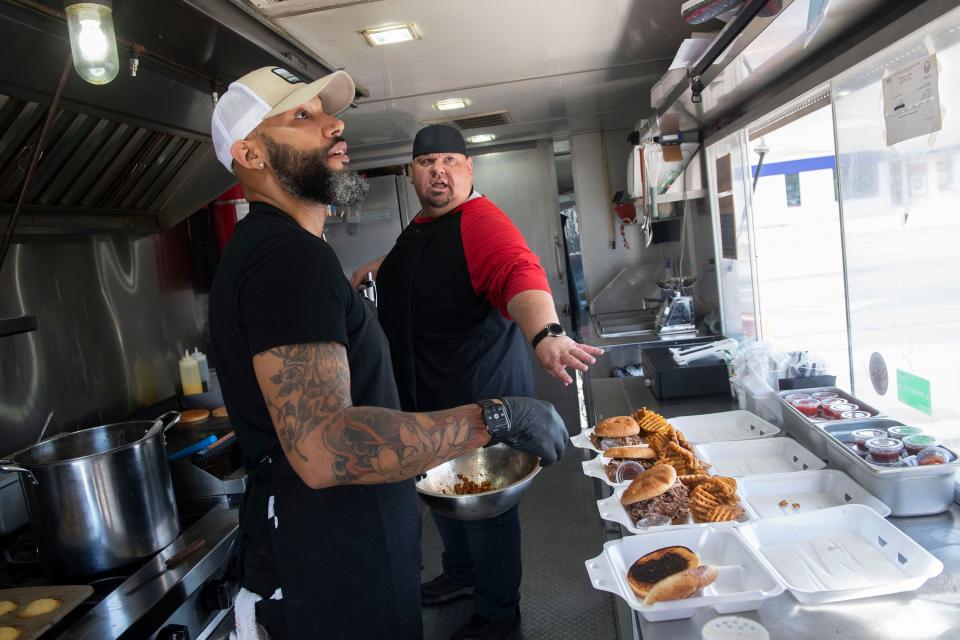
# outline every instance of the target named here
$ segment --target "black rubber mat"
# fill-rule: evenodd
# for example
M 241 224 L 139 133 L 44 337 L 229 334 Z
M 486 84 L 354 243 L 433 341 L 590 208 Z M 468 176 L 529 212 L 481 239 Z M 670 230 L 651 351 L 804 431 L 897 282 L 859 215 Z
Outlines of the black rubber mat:
M 520 510 L 523 540 L 522 628 L 513 639 L 534 640 L 615 640 L 617 636 L 612 596 L 591 588 L 583 562 L 600 554 L 604 537 L 591 479 L 583 475 L 578 450 L 572 447 L 561 462 L 542 471 L 522 499 Z M 448 640 L 469 617 L 472 610 L 472 600 L 464 599 L 443 606 L 423 609 L 425 636 L 426 640 Z M 424 579 L 431 579 L 441 572 L 440 563 L 441 544 L 437 530 L 428 513 L 424 512 L 423 549 Z

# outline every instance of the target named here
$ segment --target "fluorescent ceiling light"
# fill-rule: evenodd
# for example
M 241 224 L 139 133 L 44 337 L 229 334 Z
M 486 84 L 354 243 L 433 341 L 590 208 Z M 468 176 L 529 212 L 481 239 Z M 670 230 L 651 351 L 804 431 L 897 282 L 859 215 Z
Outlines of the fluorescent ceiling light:
M 450 99 L 439 100 L 433 104 L 434 108 L 441 111 L 461 109 L 465 108 L 468 104 L 467 100 L 460 98 L 448 98 Z
M 420 35 L 416 28 L 411 22 L 407 24 L 395 25 L 362 30 L 360 33 L 369 45 L 375 47 L 383 45 L 410 41 L 420 39 Z
M 496 139 L 496 136 L 493 134 L 477 134 L 479 135 L 474 135 L 467 138 L 467 141 L 472 144 L 484 143 L 492 141 Z

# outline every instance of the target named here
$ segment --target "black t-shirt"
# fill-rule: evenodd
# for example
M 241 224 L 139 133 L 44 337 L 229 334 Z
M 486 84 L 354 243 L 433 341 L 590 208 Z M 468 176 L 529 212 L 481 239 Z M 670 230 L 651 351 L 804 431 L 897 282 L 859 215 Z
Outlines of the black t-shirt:
M 419 591 L 419 510 L 413 479 L 387 484 L 336 486 L 314 491 L 302 482 L 279 451 L 279 442 L 256 378 L 252 356 L 277 346 L 336 341 L 346 346 L 350 370 L 352 404 L 399 409 L 387 341 L 377 320 L 374 305 L 361 297 L 344 277 L 340 263 L 330 246 L 298 225 L 293 219 L 271 205 L 253 202 L 248 216 L 239 222 L 218 267 L 209 301 L 212 353 L 227 408 L 248 472 L 267 454 L 273 452 L 269 474 L 253 477 L 242 515 L 246 554 L 260 553 L 266 545 L 262 579 L 246 578 L 245 585 L 268 597 L 276 585 L 282 587 L 284 608 L 291 637 L 311 637 L 322 629 L 326 638 L 384 637 L 419 638 L 421 634 Z M 267 524 L 267 496 L 274 496 L 278 526 Z
M 353 405 L 400 409 L 391 366 L 388 343 L 378 323 L 375 308 L 354 290 L 343 274 L 339 260 L 329 244 L 300 227 L 295 220 L 269 204 L 253 202 L 248 216 L 239 222 L 218 267 L 208 303 L 213 354 L 228 413 L 243 453 L 244 466 L 249 470 L 279 442 L 254 372 L 252 357 L 275 346 L 337 341 L 347 348 Z

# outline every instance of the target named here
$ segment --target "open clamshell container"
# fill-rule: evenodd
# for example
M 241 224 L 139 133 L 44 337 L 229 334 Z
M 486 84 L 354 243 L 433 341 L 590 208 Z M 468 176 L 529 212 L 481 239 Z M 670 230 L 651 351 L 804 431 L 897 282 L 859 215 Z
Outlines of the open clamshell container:
M 584 474 L 590 477 L 596 478 L 602 481 L 610 487 L 627 486 L 631 483 L 629 480 L 622 483 L 612 482 L 605 473 L 604 465 L 609 462 L 609 458 L 604 458 L 602 454 L 595 456 L 590 460 L 581 462 Z
M 784 588 L 766 563 L 731 529 L 699 528 L 653 533 L 641 536 L 632 536 L 605 543 L 602 554 L 585 562 L 592 586 L 596 589 L 611 592 L 623 598 L 631 608 L 637 611 L 649 622 L 689 618 L 701 607 L 711 607 L 721 614 L 755 610 L 766 600 L 782 593 Z M 671 546 L 686 546 L 698 555 L 702 565 L 717 566 L 718 574 L 716 581 L 691 598 L 660 602 L 647 607 L 634 592 L 627 581 L 627 573 L 637 559 L 655 550 Z
M 799 390 L 782 391 L 777 394 L 782 407 L 782 417 L 783 427 L 795 438 L 816 455 L 823 459 L 827 459 L 827 452 L 828 446 L 822 430 L 826 425 L 847 424 L 853 421 L 849 419 L 821 419 L 815 420 L 806 416 L 794 407 L 785 397 L 799 392 L 810 394 L 821 392 L 827 392 L 836 393 L 839 400 L 851 404 L 857 405 L 861 411 L 868 413 L 872 418 L 884 415 L 878 409 L 852 396 L 848 393 L 836 387 L 819 387 Z
M 570 442 L 576 447 L 590 450 L 601 454 L 603 450 L 595 446 L 590 437 L 594 434 L 594 428 L 590 428 L 584 429 L 578 434 L 571 437 Z M 615 445 L 618 446 L 644 446 L 644 443 L 634 445 Z
M 889 419 L 865 419 L 824 425 L 822 431 L 826 443 L 829 466 L 844 471 L 861 485 L 890 507 L 892 516 L 930 515 L 945 512 L 953 504 L 955 475 L 960 465 L 957 452 L 947 448 L 954 456 L 954 461 L 945 464 L 910 467 L 881 467 L 870 463 L 854 451 L 853 432 L 860 429 L 872 429 L 885 430 L 892 426 L 903 426 L 900 422 Z
M 693 444 L 706 443 L 721 441 L 734 441 L 770 437 L 778 434 L 781 430 L 769 422 L 748 411 L 742 410 L 721 412 L 678 417 L 670 419 L 669 423 L 676 429 L 682 432 L 687 441 Z
M 639 527 L 634 524 L 626 508 L 621 504 L 620 500 L 629 483 L 624 485 L 618 485 L 610 497 L 597 501 L 598 509 L 602 518 L 620 524 L 633 534 L 639 534 L 658 531 L 670 531 L 689 528 L 705 528 L 710 527 L 731 528 L 744 523 L 749 522 L 755 518 L 744 504 L 741 496 L 741 504 L 744 508 L 744 512 L 738 520 L 715 522 L 707 522 L 701 523 L 694 520 L 692 514 L 687 516 L 687 521 L 677 524 L 669 523 L 661 525 L 646 527 Z
M 916 590 L 927 580 L 940 574 L 944 565 L 903 532 L 865 505 L 851 504 L 798 515 L 792 518 L 772 518 L 758 520 L 737 529 L 737 533 L 759 553 L 798 601 L 805 604 L 820 604 Z
M 868 507 L 884 518 L 891 513 L 891 509 L 842 471 L 831 469 L 822 469 L 800 472 L 749 476 L 738 479 L 738 493 L 745 505 L 757 519 L 791 516 L 847 504 L 861 504 Z
M 709 471 L 712 475 L 737 477 L 760 474 L 780 473 L 821 469 L 825 467 L 826 463 L 791 438 L 779 437 L 765 439 L 729 442 L 722 442 L 694 445 L 695 452 L 702 461 L 712 465 Z

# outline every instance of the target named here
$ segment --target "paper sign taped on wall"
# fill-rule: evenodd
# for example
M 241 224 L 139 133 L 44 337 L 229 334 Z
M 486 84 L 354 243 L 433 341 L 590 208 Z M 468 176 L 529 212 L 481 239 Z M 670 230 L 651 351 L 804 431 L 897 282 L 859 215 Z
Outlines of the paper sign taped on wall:
M 883 79 L 883 103 L 887 145 L 891 146 L 905 140 L 942 130 L 942 115 L 939 91 L 939 72 L 937 56 L 933 54 L 907 67 L 891 73 Z

